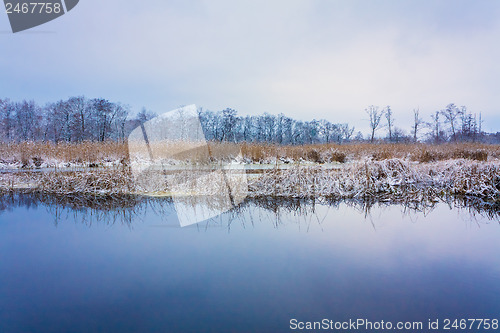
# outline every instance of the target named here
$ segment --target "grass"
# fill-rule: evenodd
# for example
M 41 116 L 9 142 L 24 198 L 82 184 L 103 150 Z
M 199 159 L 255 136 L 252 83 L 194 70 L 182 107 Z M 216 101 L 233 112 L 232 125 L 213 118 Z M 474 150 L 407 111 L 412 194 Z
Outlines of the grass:
M 94 166 L 100 163 L 115 161 L 125 161 L 128 157 L 128 149 L 126 143 L 109 142 L 97 143 L 93 142 L 71 143 L 60 143 L 56 144 L 51 142 L 44 143 L 40 142 L 22 142 L 20 143 L 0 143 L 0 163 L 11 165 L 18 165 L 21 167 L 40 167 L 44 165 L 52 166 L 56 163 L 67 163 L 80 164 L 86 166 Z
M 425 163 L 461 158 L 479 161 L 495 160 L 500 158 L 500 146 L 475 143 L 465 143 L 434 145 L 422 144 L 369 144 L 365 143 L 340 145 L 336 144 L 325 144 L 293 146 L 245 143 L 240 144 L 228 143 L 210 143 L 207 147 L 177 143 L 166 147 L 164 143 L 150 145 L 155 157 L 181 161 L 210 162 L 222 160 L 237 156 L 241 152 L 244 162 L 249 163 L 275 163 L 279 161 L 286 163 L 301 161 L 308 161 L 316 163 L 343 163 L 367 158 L 377 161 L 397 158 Z M 22 142 L 20 143 L 0 143 L 0 163 L 26 168 L 51 167 L 62 164 L 69 164 L 81 166 L 99 166 L 109 162 L 114 162 L 125 164 L 129 163 L 129 149 L 131 158 L 139 156 L 144 159 L 149 159 L 149 155 L 144 146 L 129 146 L 125 143 L 109 142 L 100 143 L 94 142 L 70 143 L 60 143 Z
M 269 144 L 255 144 L 211 143 L 207 146 L 177 144 L 166 150 L 159 144 L 151 146 L 155 157 L 183 162 L 210 163 L 228 160 L 240 153 L 244 163 L 288 163 L 293 166 L 285 170 L 271 169 L 249 182 L 249 196 L 292 197 L 328 197 L 340 199 L 376 198 L 380 200 L 406 201 L 437 200 L 449 195 L 477 197 L 489 201 L 500 202 L 500 147 L 495 145 L 475 144 L 449 144 L 437 145 L 415 144 L 367 144 L 282 146 Z M 201 179 L 185 172 L 161 175 L 156 178 L 147 176 L 139 183 L 130 165 L 143 149 L 113 142 L 99 143 L 25 143 L 0 144 L 0 164 L 12 169 L 70 166 L 87 167 L 82 170 L 39 172 L 11 172 L 0 174 L 0 189 L 11 191 L 22 189 L 61 195 L 122 195 L 146 192 L 141 186 L 150 182 L 158 193 L 169 193 L 169 183 L 182 187 L 185 182 L 196 183 L 208 193 L 220 193 L 224 188 L 210 187 L 218 185 L 206 178 L 206 183 L 200 183 Z M 322 163 L 344 163 L 344 166 L 333 170 L 321 167 Z M 108 166 L 99 168 L 94 166 Z
M 301 198 L 324 197 L 329 197 L 337 199 L 364 199 L 375 198 L 379 200 L 396 201 L 436 201 L 450 195 L 482 198 L 489 201 L 500 201 L 500 164 L 493 162 L 483 162 L 463 160 L 452 160 L 444 162 L 422 163 L 413 163 L 400 159 L 390 159 L 382 161 L 359 161 L 337 170 L 328 170 L 317 166 L 305 167 L 298 166 L 291 169 L 282 170 L 276 169 L 268 171 L 261 177 L 250 183 L 250 191 L 258 195 L 282 197 L 297 197 Z

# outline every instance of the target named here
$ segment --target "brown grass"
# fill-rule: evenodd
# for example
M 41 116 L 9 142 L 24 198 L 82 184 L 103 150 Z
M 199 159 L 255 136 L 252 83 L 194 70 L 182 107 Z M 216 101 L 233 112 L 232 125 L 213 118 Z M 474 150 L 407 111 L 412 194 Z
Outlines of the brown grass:
M 234 157 L 241 151 L 245 163 L 273 163 L 278 160 L 290 162 L 308 161 L 318 163 L 348 162 L 367 158 L 380 161 L 396 158 L 424 163 L 454 159 L 466 159 L 480 161 L 500 159 L 500 146 L 475 143 L 463 143 L 438 145 L 418 144 L 347 144 L 343 145 L 331 144 L 291 146 L 285 146 L 272 144 L 228 143 L 210 143 L 208 156 L 206 147 L 189 149 L 183 146 L 174 155 L 170 149 L 166 156 L 181 160 L 202 162 L 211 161 L 219 161 Z M 121 161 L 125 164 L 129 158 L 129 146 L 125 143 L 108 142 L 100 143 L 91 142 L 75 143 L 43 143 L 23 142 L 21 143 L 0 143 L 0 163 L 19 163 L 25 167 L 39 167 L 44 162 L 52 160 L 62 162 L 79 163 L 85 166 L 99 166 L 102 162 Z M 132 157 L 135 153 L 134 147 L 130 147 Z M 153 147 L 155 152 L 162 152 L 160 148 Z
M 273 169 L 266 171 L 262 177 L 252 180 L 249 185 L 250 195 L 263 196 L 311 198 L 328 197 L 339 199 L 366 199 L 373 198 L 390 201 L 436 201 L 451 195 L 480 198 L 493 202 L 500 202 L 500 164 L 496 162 L 486 162 L 459 160 L 417 164 L 399 159 L 390 159 L 382 161 L 359 161 L 348 165 L 344 168 L 332 170 L 323 168 L 319 166 L 295 166 L 290 169 Z
M 9 163 L 21 162 L 25 166 L 35 165 L 35 167 L 40 166 L 43 161 L 52 160 L 56 160 L 62 162 L 81 163 L 85 164 L 105 162 L 117 160 L 124 160 L 128 158 L 128 153 L 127 144 L 124 143 L 110 142 L 97 143 L 93 142 L 71 143 L 59 143 L 57 144 L 49 142 L 45 143 L 39 142 L 22 142 L 20 143 L 0 143 L 0 162 Z

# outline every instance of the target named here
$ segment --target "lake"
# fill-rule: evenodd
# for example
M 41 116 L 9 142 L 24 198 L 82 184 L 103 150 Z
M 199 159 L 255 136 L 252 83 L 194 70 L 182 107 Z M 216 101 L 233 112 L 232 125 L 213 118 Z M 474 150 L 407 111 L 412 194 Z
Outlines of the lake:
M 480 209 L 454 202 L 412 207 L 382 203 L 342 202 L 316 202 L 296 200 L 248 199 L 237 209 L 207 221 L 181 228 L 171 199 L 136 199 L 125 202 L 102 201 L 96 203 L 30 195 L 3 195 L 0 206 L 0 332 L 278 332 L 311 331 L 304 328 L 317 322 L 341 325 L 358 319 L 378 325 L 383 321 L 392 325 L 422 323 L 405 332 L 428 332 L 429 321 L 438 323 L 440 332 L 448 325 L 451 331 L 454 319 L 488 318 L 493 325 L 500 316 L 500 219 L 496 211 Z M 382 331 L 363 325 L 358 331 Z M 471 331 L 499 331 L 483 327 Z

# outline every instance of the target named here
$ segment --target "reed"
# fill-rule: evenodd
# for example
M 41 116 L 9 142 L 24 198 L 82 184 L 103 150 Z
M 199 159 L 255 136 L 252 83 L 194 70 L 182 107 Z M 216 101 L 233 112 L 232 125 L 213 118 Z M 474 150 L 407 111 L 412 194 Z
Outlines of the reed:
M 374 198 L 378 200 L 397 201 L 428 201 L 439 200 L 450 195 L 467 196 L 481 198 L 490 201 L 500 201 L 500 164 L 496 162 L 481 162 L 462 159 L 429 163 L 416 163 L 400 159 L 391 159 L 382 161 L 365 160 L 353 163 L 343 168 L 333 170 L 325 169 L 320 166 L 302 166 L 298 165 L 290 169 L 274 169 L 266 172 L 260 177 L 251 181 L 249 187 L 252 196 L 298 197 L 298 198 L 325 197 L 340 199 L 363 199 Z
M 354 144 L 338 145 L 334 144 L 291 146 L 245 143 L 211 143 L 207 146 L 198 144 L 194 146 L 184 143 L 162 153 L 163 146 L 157 142 L 158 158 L 166 159 L 172 163 L 209 163 L 216 168 L 217 164 L 239 157 L 243 163 L 288 163 L 293 166 L 285 170 L 274 168 L 251 180 L 248 194 L 252 196 L 293 197 L 326 197 L 343 199 L 376 198 L 380 200 L 406 201 L 437 200 L 449 195 L 475 197 L 494 202 L 500 201 L 500 146 L 474 143 L 434 145 L 418 144 Z M 155 175 L 160 178 L 144 176 L 141 184 L 133 173 L 130 165 L 135 157 L 134 148 L 124 143 L 109 142 L 99 143 L 88 142 L 78 143 L 43 143 L 24 142 L 0 144 L 0 163 L 2 168 L 11 167 L 11 171 L 0 174 L 0 189 L 5 191 L 30 190 L 61 195 L 110 195 L 141 194 L 154 187 L 154 192 L 167 193 L 172 190 L 167 184 L 189 185 L 194 188 L 203 189 L 205 194 L 218 193 L 222 191 L 209 177 L 196 175 L 192 171 L 207 172 L 194 168 L 171 174 Z M 89 167 L 79 170 L 61 172 L 55 168 L 49 172 L 15 172 L 16 168 L 32 168 L 57 166 L 66 165 Z M 338 163 L 335 169 L 323 167 L 323 163 Z M 91 166 L 103 166 L 98 169 Z
M 275 163 L 279 161 L 286 163 L 298 161 L 307 161 L 315 163 L 343 163 L 368 158 L 378 161 L 397 158 L 426 163 L 454 159 L 465 159 L 481 161 L 500 159 L 500 146 L 475 143 L 454 143 L 438 145 L 418 144 L 372 144 L 364 143 L 342 144 L 316 144 L 295 146 L 257 143 L 229 143 L 211 142 L 207 145 L 177 142 L 168 144 L 160 142 L 150 144 L 156 158 L 166 160 L 170 163 L 188 162 L 203 163 L 228 160 L 235 157 L 241 153 L 244 163 Z M 0 143 L 0 166 L 16 168 L 32 168 L 65 166 L 103 166 L 110 163 L 119 164 L 128 164 L 131 158 L 150 159 L 146 146 L 109 141 L 103 142 L 62 143 L 40 142 Z

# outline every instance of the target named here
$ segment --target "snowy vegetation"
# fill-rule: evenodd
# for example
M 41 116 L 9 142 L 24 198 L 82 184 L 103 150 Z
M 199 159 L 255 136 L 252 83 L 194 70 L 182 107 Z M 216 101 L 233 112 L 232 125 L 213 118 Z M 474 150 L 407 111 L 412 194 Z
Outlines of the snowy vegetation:
M 204 164 L 210 167 L 237 156 L 233 163 L 251 166 L 252 174 L 249 178 L 249 195 L 255 197 L 362 199 L 373 198 L 378 200 L 405 201 L 439 200 L 451 196 L 477 197 L 486 202 L 500 201 L 500 146 L 486 143 L 496 142 L 500 135 L 481 132 L 482 119 L 465 108 L 449 104 L 446 108 L 435 112 L 430 122 L 422 120 L 418 109 L 413 110 L 412 134 L 408 135 L 395 126 L 393 111 L 390 107 L 369 106 L 365 111 L 369 117 L 371 131 L 366 140 L 348 124 L 335 124 L 325 120 L 298 121 L 283 115 L 238 116 L 236 111 L 231 109 L 215 112 L 199 109 L 198 114 L 211 153 L 195 156 L 198 150 L 177 148 L 188 151 L 188 155 L 179 154 L 156 162 L 173 167 L 168 177 L 180 178 L 187 176 L 183 166 Z M 127 106 L 102 99 L 88 99 L 84 97 L 72 97 L 67 100 L 40 106 L 32 101 L 13 102 L 0 99 L 0 176 L 0 190 L 10 192 L 19 190 L 60 195 L 124 195 L 144 193 L 134 177 L 132 165 L 145 162 L 136 159 L 126 141 L 129 132 L 156 115 L 144 109 L 133 118 Z M 169 193 L 168 182 L 157 181 L 157 192 Z M 208 195 L 220 191 L 207 184 L 202 187 Z M 383 140 L 376 135 L 382 129 L 386 129 L 387 135 Z
M 251 166 L 249 181 L 249 195 L 256 197 L 265 196 L 299 198 L 321 197 L 339 199 L 364 199 L 373 198 L 379 200 L 404 201 L 438 200 L 450 196 L 467 196 L 495 202 L 500 199 L 500 147 L 495 145 L 475 144 L 453 144 L 439 145 L 417 144 L 365 144 L 288 146 L 255 144 L 238 145 L 242 152 L 239 164 Z M 136 180 L 127 157 L 127 145 L 109 142 L 105 143 L 58 144 L 32 143 L 10 144 L 7 149 L 0 151 L 0 158 L 4 163 L 7 159 L 19 166 L 19 171 L 11 170 L 0 174 L 0 189 L 10 192 L 20 190 L 66 195 L 111 195 L 142 194 L 143 190 Z M 169 171 L 168 177 L 174 177 L 179 184 L 186 175 L 186 168 L 175 169 L 179 164 L 173 163 L 174 168 Z M 213 156 L 224 155 L 224 151 L 233 150 L 229 143 L 212 144 Z M 168 181 L 155 181 L 155 192 L 169 193 Z M 218 192 L 207 184 L 202 187 L 206 196 Z M 34 172 L 44 166 L 52 169 L 42 172 Z M 210 165 L 220 162 L 222 158 L 206 162 Z M 190 174 L 190 182 L 197 176 Z M 50 161 L 54 161 L 55 165 L 50 167 Z M 190 173 L 197 170 L 205 171 L 195 168 Z

